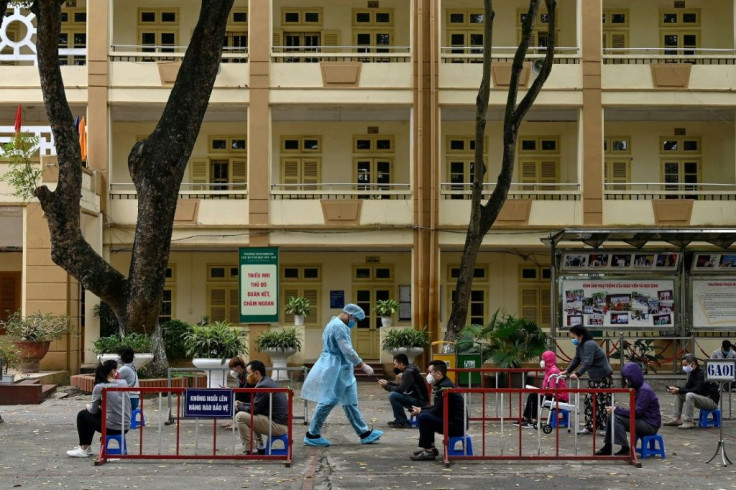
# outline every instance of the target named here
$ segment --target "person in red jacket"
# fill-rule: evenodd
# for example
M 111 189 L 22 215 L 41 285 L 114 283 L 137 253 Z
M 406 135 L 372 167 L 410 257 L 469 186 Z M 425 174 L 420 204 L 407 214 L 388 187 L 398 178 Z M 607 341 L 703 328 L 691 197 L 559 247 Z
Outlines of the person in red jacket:
M 541 355 L 540 367 L 544 369 L 544 376 L 542 386 L 543 400 L 555 400 L 554 394 L 549 392 L 544 392 L 545 389 L 551 388 L 566 389 L 567 385 L 563 377 L 555 377 L 561 372 L 556 365 L 556 354 L 548 350 Z M 533 392 L 528 395 L 521 423 L 522 427 L 534 428 L 538 416 L 537 412 L 540 404 L 539 398 L 540 394 L 536 392 Z M 557 399 L 561 402 L 569 402 L 569 394 L 565 393 L 559 393 Z M 519 425 L 519 422 L 515 422 L 514 425 Z

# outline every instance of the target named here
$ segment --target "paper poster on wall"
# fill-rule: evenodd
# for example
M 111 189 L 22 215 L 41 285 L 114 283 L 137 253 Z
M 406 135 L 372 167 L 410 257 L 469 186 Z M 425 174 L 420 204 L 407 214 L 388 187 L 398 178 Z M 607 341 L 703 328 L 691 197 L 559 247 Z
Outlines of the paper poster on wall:
M 563 329 L 578 325 L 597 328 L 651 328 L 662 329 L 674 327 L 675 304 L 674 299 L 674 280 L 608 279 L 562 279 L 562 295 Z
M 693 327 L 697 328 L 720 327 L 732 327 L 736 322 L 736 278 L 727 277 L 725 278 L 713 279 L 693 280 L 692 284 L 693 298 Z
M 239 281 L 240 323 L 279 322 L 279 300 L 278 296 L 279 286 L 279 253 L 276 247 L 239 248 Z

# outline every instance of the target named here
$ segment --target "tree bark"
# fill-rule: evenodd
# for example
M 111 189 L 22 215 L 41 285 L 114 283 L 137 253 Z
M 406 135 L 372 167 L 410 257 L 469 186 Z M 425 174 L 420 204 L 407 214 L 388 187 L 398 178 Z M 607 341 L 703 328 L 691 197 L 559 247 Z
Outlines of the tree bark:
M 129 171 L 138 194 L 138 215 L 130 267 L 127 278 L 111 266 L 85 241 L 80 228 L 80 207 L 82 172 L 80 148 L 71 113 L 66 97 L 58 59 L 58 36 L 60 28 L 60 1 L 36 0 L 31 7 L 38 21 L 37 43 L 39 72 L 42 92 L 58 155 L 59 179 L 57 189 L 52 192 L 45 186 L 38 187 L 35 192 L 46 215 L 51 236 L 51 259 L 114 310 L 123 331 L 152 334 L 158 351 L 154 363 L 166 360 L 158 322 L 179 188 L 208 104 L 220 61 L 225 28 L 233 0 L 202 0 L 199 18 L 162 116 L 151 135 L 135 144 L 128 158 Z
M 517 105 L 519 79 L 528 49 L 530 38 L 541 0 L 531 0 L 526 18 L 522 25 L 522 37 L 513 60 L 504 119 L 502 165 L 494 190 L 486 203 L 482 204 L 483 181 L 486 171 L 484 160 L 484 138 L 490 89 L 490 82 L 492 35 L 492 24 L 494 16 L 492 0 L 484 0 L 484 30 L 483 74 L 476 102 L 475 143 L 474 168 L 471 202 L 471 214 L 461 259 L 460 268 L 455 290 L 455 296 L 446 329 L 445 340 L 452 341 L 466 324 L 469 300 L 472 291 L 473 277 L 478 252 L 484 237 L 490 230 L 506 200 L 513 176 L 516 143 L 520 124 L 541 90 L 551 71 L 554 57 L 556 22 L 556 0 L 544 0 L 549 14 L 548 31 L 548 44 L 542 68 L 521 102 Z

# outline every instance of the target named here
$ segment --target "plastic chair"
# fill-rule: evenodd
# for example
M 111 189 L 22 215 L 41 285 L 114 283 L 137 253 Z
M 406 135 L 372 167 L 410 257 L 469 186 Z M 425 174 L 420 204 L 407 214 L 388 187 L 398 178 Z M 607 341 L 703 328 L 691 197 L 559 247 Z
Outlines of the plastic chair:
M 267 439 L 264 451 L 266 455 L 287 455 L 288 451 L 289 439 L 289 433 L 278 436 L 273 436 Z M 272 442 L 279 440 L 283 442 L 283 448 L 272 448 Z
M 136 429 L 139 427 L 145 427 L 145 419 L 141 409 L 136 409 L 132 411 L 131 418 L 130 429 Z
M 637 444 L 636 450 L 640 455 L 642 459 L 652 456 L 660 455 L 662 459 L 666 458 L 663 440 L 662 436 L 658 434 L 645 436 L 637 436 L 636 444 Z M 642 444 L 638 444 L 640 440 Z M 657 442 L 659 447 L 657 449 Z
M 466 455 L 471 456 L 473 455 L 471 435 L 466 434 L 465 436 L 450 437 L 448 444 L 448 455 L 453 456 L 462 456 Z M 461 447 L 457 450 L 457 444 L 460 443 Z
M 105 442 L 105 451 L 107 455 L 115 455 L 128 454 L 127 445 L 124 434 L 118 434 L 116 435 L 106 435 Z M 110 442 L 114 440 L 114 441 L 118 442 L 116 446 L 111 447 Z
M 411 427 L 418 427 L 418 423 L 417 418 L 414 414 L 411 414 L 409 420 Z
M 570 419 L 570 414 L 569 410 L 560 409 L 559 416 L 555 407 L 550 410 L 550 423 L 549 425 L 553 428 L 559 427 L 563 428 L 569 428 L 570 426 L 569 417 Z
M 702 427 L 720 427 L 721 423 L 721 409 L 709 410 L 703 410 L 701 409 L 699 417 L 699 426 Z

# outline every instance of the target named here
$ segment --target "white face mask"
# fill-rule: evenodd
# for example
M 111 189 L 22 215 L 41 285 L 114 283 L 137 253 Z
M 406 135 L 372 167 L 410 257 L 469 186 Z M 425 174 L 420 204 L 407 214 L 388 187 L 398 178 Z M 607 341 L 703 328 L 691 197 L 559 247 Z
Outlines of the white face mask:
M 545 361 L 543 360 L 541 360 L 539 364 L 540 366 L 540 368 L 544 369 L 545 367 Z
M 232 378 L 237 379 L 239 379 L 239 376 L 237 372 L 233 370 L 230 370 L 230 374 Z
M 684 372 L 689 374 L 693 369 L 693 367 L 689 365 L 685 365 L 687 366 L 683 366 L 682 368 Z
M 435 381 L 434 377 L 429 373 L 427 373 L 426 380 L 428 384 L 432 385 Z

